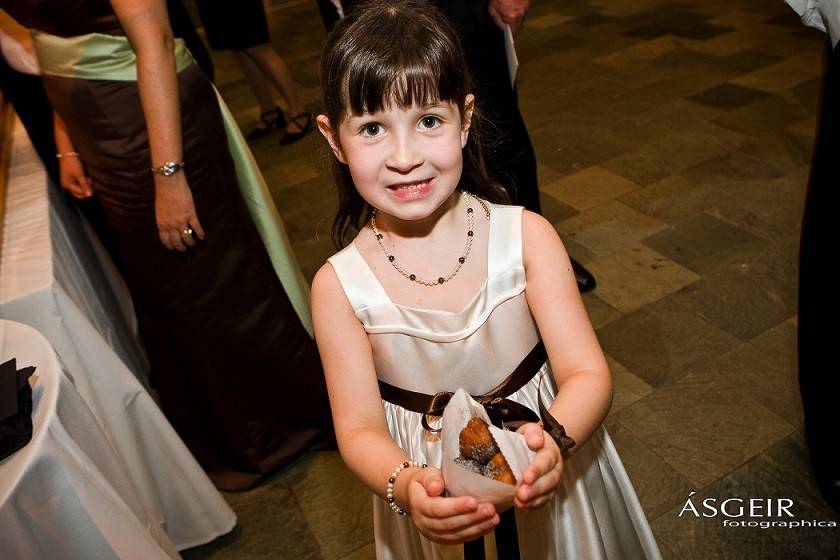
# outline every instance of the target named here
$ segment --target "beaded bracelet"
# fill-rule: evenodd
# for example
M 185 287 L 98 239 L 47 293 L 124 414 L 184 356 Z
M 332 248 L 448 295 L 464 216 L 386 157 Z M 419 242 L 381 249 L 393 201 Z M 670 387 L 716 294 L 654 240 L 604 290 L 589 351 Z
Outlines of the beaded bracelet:
M 386 488 L 386 498 L 392 511 L 401 516 L 407 516 L 408 512 L 396 505 L 394 498 L 394 485 L 398 475 L 404 470 L 410 467 L 427 468 L 427 464 L 414 461 L 405 461 L 407 462 L 400 463 L 389 476 Z

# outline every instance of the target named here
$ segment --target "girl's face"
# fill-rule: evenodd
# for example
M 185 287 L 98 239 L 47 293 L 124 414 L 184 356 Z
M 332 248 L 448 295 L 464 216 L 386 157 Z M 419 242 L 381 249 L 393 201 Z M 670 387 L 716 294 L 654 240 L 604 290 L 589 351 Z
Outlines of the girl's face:
M 319 115 L 318 124 L 340 162 L 348 165 L 354 183 L 359 193 L 371 206 L 397 219 L 411 221 L 426 218 L 447 201 L 459 183 L 462 170 L 462 150 L 467 140 L 474 97 L 467 95 L 463 120 L 457 105 L 451 102 L 441 102 L 425 106 L 413 106 L 407 109 L 391 108 L 360 115 L 347 114 L 337 129 L 332 129 L 326 115 Z

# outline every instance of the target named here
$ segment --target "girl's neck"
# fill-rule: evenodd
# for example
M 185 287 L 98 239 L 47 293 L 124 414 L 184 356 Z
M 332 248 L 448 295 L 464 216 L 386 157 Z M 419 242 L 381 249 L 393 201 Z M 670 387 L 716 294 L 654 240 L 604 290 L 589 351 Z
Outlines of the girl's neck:
M 461 203 L 462 194 L 457 190 L 428 217 L 418 220 L 401 220 L 383 212 L 377 211 L 376 218 L 378 230 L 387 232 L 391 237 L 402 238 L 428 238 L 434 230 L 448 231 L 460 225 L 460 214 L 455 211 Z

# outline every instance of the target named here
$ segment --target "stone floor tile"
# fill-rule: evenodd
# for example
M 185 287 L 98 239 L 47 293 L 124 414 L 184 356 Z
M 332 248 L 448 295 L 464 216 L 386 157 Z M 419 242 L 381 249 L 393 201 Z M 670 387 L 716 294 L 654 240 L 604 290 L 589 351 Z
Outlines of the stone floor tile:
M 607 354 L 606 356 L 610 371 L 612 375 L 613 389 L 613 395 L 612 404 L 610 410 L 610 416 L 614 415 L 622 409 L 652 392 L 653 388 L 640 378 L 631 372 L 619 362 Z
M 837 529 L 813 527 L 788 528 L 774 527 L 723 527 L 724 517 L 696 518 L 688 512 L 679 517 L 682 504 L 653 521 L 652 526 L 658 539 L 681 558 L 691 559 L 720 558 L 742 558 L 767 560 L 778 558 L 824 559 L 836 556 L 836 552 L 840 547 L 840 533 Z M 816 495 L 814 485 L 808 475 L 807 452 L 797 437 L 791 436 L 783 440 L 745 465 L 708 487 L 698 491 L 693 497 L 696 504 L 706 498 L 716 498 L 718 506 L 726 498 L 793 499 L 795 504 L 790 508 L 795 518 L 774 516 L 753 521 L 812 520 L 840 522 L 840 518 L 824 506 Z M 731 521 L 751 521 L 748 517 Z
M 756 255 L 767 245 L 766 241 L 748 232 L 707 214 L 699 214 L 686 221 L 652 235 L 642 240 L 644 244 L 681 265 L 701 275 L 721 268 L 732 262 L 750 255 Z
M 771 410 L 790 424 L 801 429 L 803 424 L 803 416 L 798 379 L 798 366 L 796 352 L 796 327 L 784 321 L 707 365 L 704 369 L 686 376 L 684 380 L 695 382 L 703 381 L 713 383 L 723 390 L 727 389 L 751 398 Z
M 767 408 L 738 393 L 724 389 L 713 383 L 692 378 L 683 378 L 626 407 L 615 416 L 617 420 L 691 483 L 696 488 L 701 488 L 720 478 L 794 431 L 793 427 Z
M 733 83 L 747 87 L 764 90 L 770 92 L 781 92 L 820 75 L 822 71 L 822 65 L 821 52 L 816 51 L 804 52 L 801 55 L 789 58 L 765 68 L 760 69 L 732 80 Z
M 364 546 L 341 558 L 341 560 L 376 560 L 375 544 L 372 542 Z
M 553 223 L 558 223 L 569 219 L 579 214 L 578 210 L 559 200 L 547 192 L 541 191 L 540 198 L 541 214 L 549 221 Z
M 705 186 L 698 186 L 681 175 L 676 175 L 657 182 L 643 189 L 626 194 L 618 198 L 621 202 L 633 208 L 662 222 L 673 224 L 684 222 L 706 211 L 712 213 L 720 206 L 734 206 L 734 198 L 727 193 L 713 187 Z
M 182 556 L 187 560 L 211 559 L 216 560 L 264 560 L 282 558 L 309 560 L 322 560 L 320 548 L 292 492 L 283 485 L 268 483 L 254 490 L 244 493 L 224 495 L 238 516 L 237 529 L 230 535 L 206 545 L 185 551 Z
M 585 211 L 572 218 L 557 223 L 557 229 L 564 239 L 572 239 L 591 250 L 597 257 L 606 257 L 618 250 L 630 247 L 645 238 L 666 228 L 666 224 L 639 212 L 618 201 L 611 201 Z
M 320 178 L 325 191 L 330 183 L 312 163 L 308 161 L 291 161 L 264 167 L 263 174 L 267 184 L 272 192 L 276 192 L 290 186 L 294 185 L 314 179 Z
M 735 109 L 749 104 L 768 95 L 769 94 L 757 89 L 749 88 L 729 83 L 725 83 L 709 89 L 688 98 L 690 100 L 699 103 L 728 110 Z
M 783 59 L 780 57 L 750 49 L 746 49 L 731 53 L 723 58 L 723 64 L 735 70 L 740 73 L 754 71 L 779 62 Z M 760 90 L 751 90 L 755 92 Z
M 584 210 L 613 199 L 622 194 L 639 188 L 639 186 L 616 174 L 599 167 L 590 167 L 566 177 L 544 187 L 543 191 L 553 196 L 559 200 L 579 210 Z
M 643 443 L 637 435 L 622 425 L 610 426 L 609 434 L 622 461 L 648 519 L 652 520 L 681 503 L 692 489 L 692 484 Z
M 565 248 L 570 258 L 582 264 L 586 265 L 594 259 L 594 254 L 585 247 L 579 244 L 572 239 L 567 240 L 562 240 Z
M 544 30 L 559 25 L 564 24 L 574 19 L 573 17 L 555 13 L 551 13 L 545 15 L 529 18 L 525 22 L 525 29 L 535 29 Z
M 699 279 L 698 275 L 658 253 L 640 244 L 617 251 L 605 258 L 597 258 L 589 263 L 589 270 L 598 278 L 597 296 L 623 313 L 630 312 L 670 294 Z
M 601 327 L 621 316 L 620 312 L 599 298 L 591 291 L 581 295 L 592 325 L 596 329 Z M 599 280 L 596 277 L 596 282 Z
M 596 332 L 604 350 L 651 386 L 659 388 L 705 366 L 708 362 L 729 351 L 739 344 L 738 339 L 724 332 L 692 311 L 677 305 L 667 299 L 650 305 L 640 310 L 613 321 Z
M 348 470 L 337 452 L 308 453 L 283 474 L 282 481 L 291 488 L 317 542 L 325 560 L 339 559 L 373 540 L 371 492 Z
M 791 316 L 796 311 L 797 299 L 796 285 L 797 253 L 795 249 L 796 237 L 770 245 L 767 251 L 753 259 L 734 263 L 724 269 L 705 276 L 699 281 L 673 295 L 672 299 L 677 305 L 691 309 L 722 330 L 743 340 L 749 340 Z
M 797 102 L 792 102 L 779 95 L 772 95 L 726 113 L 716 118 L 712 122 L 722 127 L 759 137 L 790 125 L 808 116 L 808 110 Z

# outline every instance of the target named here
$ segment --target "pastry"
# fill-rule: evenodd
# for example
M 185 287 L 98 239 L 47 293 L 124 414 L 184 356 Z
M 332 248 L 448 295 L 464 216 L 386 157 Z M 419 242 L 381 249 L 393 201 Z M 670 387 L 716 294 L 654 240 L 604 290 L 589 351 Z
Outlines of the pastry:
M 488 425 L 482 418 L 472 417 L 459 434 L 459 446 L 460 456 L 454 459 L 457 464 L 471 471 L 507 484 L 516 485 L 516 480 L 511 469 L 489 429 Z

